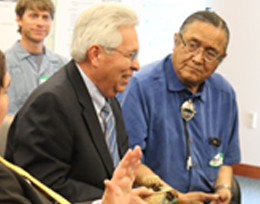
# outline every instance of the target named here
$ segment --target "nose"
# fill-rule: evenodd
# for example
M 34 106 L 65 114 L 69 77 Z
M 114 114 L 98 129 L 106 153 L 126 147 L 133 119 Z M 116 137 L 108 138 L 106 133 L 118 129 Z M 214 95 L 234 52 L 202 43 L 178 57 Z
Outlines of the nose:
M 137 57 L 136 56 L 133 62 L 132 61 L 131 67 L 134 71 L 138 71 L 140 69 L 140 65 Z
M 38 25 L 43 25 L 44 23 L 44 19 L 42 17 L 38 17 L 37 22 Z
M 195 61 L 197 63 L 203 63 L 204 59 L 204 53 L 203 49 L 199 48 L 201 49 L 199 49 L 194 53 L 193 54 L 193 58 L 192 56 L 193 61 Z

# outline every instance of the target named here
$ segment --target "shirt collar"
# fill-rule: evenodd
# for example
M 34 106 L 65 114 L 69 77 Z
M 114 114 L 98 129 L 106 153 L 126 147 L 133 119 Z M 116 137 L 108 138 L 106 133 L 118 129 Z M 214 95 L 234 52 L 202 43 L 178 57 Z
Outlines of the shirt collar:
M 14 46 L 15 52 L 16 50 L 17 55 L 19 58 L 19 60 L 22 60 L 23 59 L 31 56 L 31 54 L 26 50 L 22 47 L 19 41 L 17 41 Z
M 16 52 L 19 59 L 20 60 L 22 60 L 31 56 L 31 53 L 29 52 L 21 46 L 20 41 L 18 41 L 14 44 L 14 48 Z M 58 61 L 56 57 L 55 58 L 55 54 L 54 56 L 51 51 L 44 46 L 44 56 L 45 56 L 51 61 Z
M 104 107 L 105 103 L 105 97 L 104 97 L 96 86 L 90 79 L 83 71 L 77 63 L 75 61 L 76 66 L 78 69 L 82 77 L 87 89 L 88 90 L 93 102 L 95 109 L 98 115 L 100 113 L 102 108 Z

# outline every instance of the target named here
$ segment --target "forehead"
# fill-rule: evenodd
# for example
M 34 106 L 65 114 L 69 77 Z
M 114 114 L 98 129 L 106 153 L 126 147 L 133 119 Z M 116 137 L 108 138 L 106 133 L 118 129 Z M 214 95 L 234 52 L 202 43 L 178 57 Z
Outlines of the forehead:
M 25 13 L 32 13 L 30 12 L 42 13 L 49 14 L 50 16 L 50 11 L 48 10 L 36 7 L 31 7 L 33 8 L 27 8 L 25 11 Z
M 48 5 L 44 4 L 40 4 L 30 3 L 32 4 L 28 4 L 25 8 L 24 13 L 29 12 L 43 12 L 47 13 L 51 15 L 51 9 Z
M 217 51 L 221 52 L 225 49 L 226 45 L 227 37 L 225 31 L 220 27 L 216 27 L 212 24 L 200 21 L 194 21 L 186 27 L 183 33 L 184 36 L 188 39 L 193 39 L 198 41 L 206 46 L 214 47 Z

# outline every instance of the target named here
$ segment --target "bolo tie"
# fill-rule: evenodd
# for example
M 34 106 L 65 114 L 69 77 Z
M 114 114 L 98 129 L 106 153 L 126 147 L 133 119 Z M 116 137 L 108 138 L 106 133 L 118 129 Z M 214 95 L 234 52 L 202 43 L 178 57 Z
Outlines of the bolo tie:
M 192 165 L 192 161 L 190 153 L 189 138 L 189 133 L 187 127 L 187 122 L 193 118 L 196 112 L 195 109 L 195 107 L 191 99 L 184 101 L 182 105 L 181 106 L 181 113 L 183 121 L 184 127 L 185 136 L 186 142 L 186 150 L 187 160 L 186 167 L 188 171 Z

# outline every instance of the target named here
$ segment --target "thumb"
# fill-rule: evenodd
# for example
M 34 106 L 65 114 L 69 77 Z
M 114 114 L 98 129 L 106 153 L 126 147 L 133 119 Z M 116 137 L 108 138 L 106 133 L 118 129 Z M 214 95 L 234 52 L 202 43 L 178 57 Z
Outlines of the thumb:
M 106 190 L 108 193 L 112 192 L 116 192 L 116 190 L 117 190 L 115 185 L 113 184 L 114 183 L 109 180 L 107 178 L 104 182 L 106 189 Z

